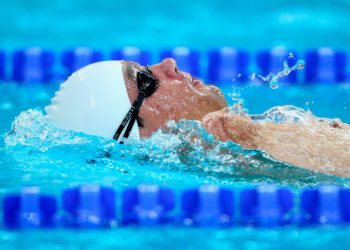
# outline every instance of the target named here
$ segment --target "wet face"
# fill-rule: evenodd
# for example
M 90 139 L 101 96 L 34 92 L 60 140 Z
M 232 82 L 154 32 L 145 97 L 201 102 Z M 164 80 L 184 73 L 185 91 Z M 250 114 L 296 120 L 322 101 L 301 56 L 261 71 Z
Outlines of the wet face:
M 196 120 L 200 120 L 208 113 L 220 110 L 227 107 L 227 103 L 223 95 L 219 89 L 213 86 L 203 84 L 202 82 L 193 78 L 190 74 L 182 72 L 178 69 L 175 60 L 168 58 L 159 63 L 150 67 L 153 75 L 159 80 L 159 86 L 155 93 L 151 96 L 145 99 L 141 108 L 139 116 L 142 123 L 140 130 L 141 137 L 148 137 L 155 131 L 160 128 L 164 127 L 168 120 L 172 120 L 177 121 L 183 119 Z M 138 94 L 136 82 L 136 73 L 143 68 L 140 65 L 129 62 L 124 62 L 124 75 L 130 100 L 133 102 L 136 98 Z

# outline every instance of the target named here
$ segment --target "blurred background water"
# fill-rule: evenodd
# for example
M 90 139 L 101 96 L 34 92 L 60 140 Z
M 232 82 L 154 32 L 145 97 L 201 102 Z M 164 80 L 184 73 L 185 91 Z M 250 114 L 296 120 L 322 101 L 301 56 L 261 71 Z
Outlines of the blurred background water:
M 330 0 L 308 1 L 301 0 L 287 1 L 276 0 L 260 1 L 251 0 L 239 1 L 218 0 L 214 1 L 206 0 L 195 0 L 191 1 L 181 0 L 174 1 L 144 0 L 125 1 L 105 0 L 96 1 L 90 0 L 55 0 L 51 1 L 41 0 L 17 0 L 13 1 L 2 1 L 0 5 L 0 47 L 13 48 L 33 46 L 41 46 L 51 48 L 61 48 L 81 45 L 96 48 L 124 47 L 130 45 L 153 49 L 180 46 L 185 46 L 201 49 L 206 49 L 212 47 L 221 47 L 226 45 L 253 50 L 261 48 L 270 48 L 276 45 L 284 45 L 288 48 L 301 50 L 323 46 L 328 46 L 339 49 L 349 49 L 350 30 L 348 26 L 349 22 L 350 2 L 346 0 Z
M 57 51 L 78 46 L 85 46 L 106 51 L 127 46 L 134 46 L 156 52 L 164 48 L 183 46 L 205 51 L 211 48 L 230 46 L 245 49 L 252 52 L 280 45 L 299 51 L 325 46 L 350 51 L 350 1 L 334 0 L 305 1 L 301 0 L 287 1 L 276 0 L 262 1 L 246 0 L 242 1 L 214 0 L 170 1 L 148 0 L 123 1 L 109 0 L 54 0 L 13 0 L 0 2 L 0 48 L 8 51 L 35 46 L 47 48 Z M 43 109 L 58 86 L 54 84 L 42 85 L 18 85 L 5 81 L 0 83 L 0 194 L 17 190 L 23 185 L 38 185 L 44 190 L 57 195 L 66 187 L 80 184 L 86 181 L 122 188 L 145 182 L 168 185 L 178 191 L 187 186 L 213 183 L 238 188 L 264 181 L 287 185 L 297 192 L 309 184 L 317 184 L 331 181 L 340 184 L 349 184 L 349 180 L 299 170 L 292 166 L 286 166 L 282 172 L 281 163 L 271 164 L 273 171 L 261 172 L 251 177 L 233 174 L 219 165 L 211 171 L 184 168 L 173 156 L 177 138 L 165 143 L 161 133 L 136 147 L 122 149 L 132 153 L 131 159 L 102 158 L 94 165 L 86 162 L 88 156 L 110 145 L 97 139 L 85 138 L 71 145 L 66 144 L 67 135 L 63 134 L 63 140 L 56 140 L 57 131 L 48 129 L 53 134 L 40 142 L 40 131 L 46 131 L 48 125 L 44 123 L 32 124 L 34 118 L 40 118 L 40 112 L 21 120 L 14 145 L 5 145 L 6 133 L 11 130 L 11 124 L 19 113 L 30 108 Z M 83 249 L 88 249 L 120 247 L 127 249 L 181 248 L 186 249 L 206 248 L 204 249 L 346 249 L 350 246 L 348 228 L 331 228 L 300 230 L 296 228 L 268 230 L 235 228 L 231 230 L 171 229 L 138 229 L 132 228 L 98 232 L 55 231 L 47 232 L 16 232 L 0 231 L 0 247 L 7 249 Z M 281 85 L 277 90 L 272 90 L 269 86 L 237 85 L 233 82 L 222 87 L 231 105 L 233 101 L 229 94 L 237 90 L 250 113 L 260 113 L 276 105 L 292 104 L 306 109 L 310 108 L 316 115 L 333 118 L 339 118 L 350 123 L 350 87 L 345 84 L 298 86 Z M 208 165 L 221 161 L 212 151 L 208 155 Z M 200 158 L 205 153 L 199 149 L 196 156 Z M 148 154 L 151 160 L 137 158 Z M 226 149 L 236 148 L 225 145 Z M 168 160 L 162 162 L 162 156 Z

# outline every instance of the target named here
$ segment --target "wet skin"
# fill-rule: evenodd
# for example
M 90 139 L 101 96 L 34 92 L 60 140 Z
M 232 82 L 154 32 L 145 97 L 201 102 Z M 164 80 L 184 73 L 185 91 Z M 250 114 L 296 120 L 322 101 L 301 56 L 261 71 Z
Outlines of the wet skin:
M 217 87 L 203 84 L 202 82 L 193 78 L 190 74 L 182 72 L 178 69 L 175 60 L 168 58 L 161 62 L 150 67 L 153 75 L 159 80 L 159 86 L 155 93 L 151 96 L 145 99 L 139 114 L 142 124 L 140 128 L 140 137 L 148 137 L 156 130 L 164 127 L 169 120 L 177 121 L 181 119 L 196 120 L 202 120 L 205 115 L 212 112 L 220 110 L 227 107 L 227 103 L 222 93 Z M 138 94 L 135 77 L 136 77 L 136 72 L 144 68 L 137 64 L 129 62 L 123 62 L 124 73 L 128 94 L 132 103 L 135 100 Z
M 141 122 L 140 137 L 148 137 L 156 130 L 165 126 L 167 121 L 184 119 L 201 121 L 206 130 L 218 140 L 225 141 L 231 140 L 246 148 L 263 150 L 275 159 L 316 171 L 343 176 L 350 176 L 350 125 L 343 123 L 320 123 L 318 117 L 310 118 L 309 123 L 277 123 L 271 122 L 255 123 L 248 114 L 237 114 L 230 112 L 226 101 L 220 90 L 213 86 L 203 84 L 201 81 L 193 79 L 190 74 L 182 72 L 178 69 L 175 60 L 167 58 L 158 64 L 151 66 L 152 73 L 159 79 L 159 86 L 157 90 L 152 96 L 145 99 L 140 111 Z M 136 72 L 144 68 L 139 65 L 131 62 L 123 62 L 124 76 L 129 97 L 132 103 L 136 98 L 138 93 L 136 82 Z

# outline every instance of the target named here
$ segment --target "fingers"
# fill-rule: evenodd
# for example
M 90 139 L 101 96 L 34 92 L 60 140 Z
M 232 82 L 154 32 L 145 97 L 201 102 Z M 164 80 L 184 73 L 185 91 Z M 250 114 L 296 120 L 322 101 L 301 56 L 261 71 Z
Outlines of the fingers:
M 225 141 L 231 140 L 229 136 L 226 132 L 224 126 L 224 120 L 223 113 L 220 111 L 217 112 L 214 112 L 207 115 L 203 118 L 202 123 L 203 125 L 206 129 L 208 133 L 213 135 L 216 140 Z
M 215 139 L 223 141 L 231 140 L 236 143 L 237 143 L 246 148 L 257 148 L 255 141 L 257 134 L 257 129 L 251 119 L 248 115 L 235 114 L 229 111 L 228 108 L 226 108 L 220 111 L 211 113 L 204 117 L 202 122 L 208 133 L 212 134 Z

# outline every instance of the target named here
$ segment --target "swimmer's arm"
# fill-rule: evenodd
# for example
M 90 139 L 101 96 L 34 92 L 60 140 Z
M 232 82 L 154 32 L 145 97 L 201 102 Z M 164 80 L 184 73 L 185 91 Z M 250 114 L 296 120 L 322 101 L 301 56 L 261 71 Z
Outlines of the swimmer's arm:
M 339 133 L 339 129 L 344 129 L 349 125 L 341 124 L 336 126 L 326 124 L 322 127 L 315 128 L 317 124 L 306 124 L 306 125 L 286 123 L 275 123 L 271 122 L 259 123 L 253 122 L 251 118 L 247 115 L 237 115 L 225 109 L 207 115 L 202 122 L 207 131 L 213 135 L 215 139 L 223 141 L 231 140 L 246 148 L 263 150 L 275 159 L 281 161 L 306 168 L 311 170 L 344 176 L 350 176 L 350 155 L 349 151 L 350 143 L 344 138 L 344 133 Z

